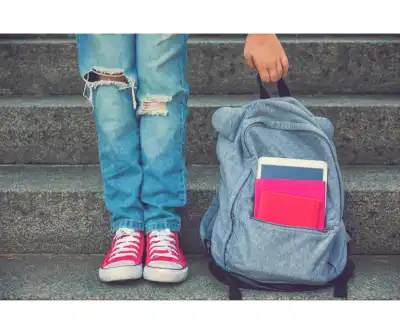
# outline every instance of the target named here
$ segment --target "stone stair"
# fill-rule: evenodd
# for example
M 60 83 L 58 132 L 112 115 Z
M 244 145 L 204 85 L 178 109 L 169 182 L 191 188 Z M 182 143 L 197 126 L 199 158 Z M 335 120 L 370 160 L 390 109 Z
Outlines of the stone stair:
M 98 267 L 102 260 L 103 255 L 9 255 L 0 257 L 0 268 L 1 284 L 0 299 L 27 300 L 169 300 L 225 300 L 227 296 L 226 289 L 210 277 L 205 257 L 193 256 L 189 257 L 188 261 L 191 273 L 187 281 L 179 285 L 166 285 L 150 283 L 143 280 L 128 283 L 107 285 L 99 283 L 97 275 Z M 357 268 L 356 279 L 351 283 L 348 300 L 400 300 L 399 283 L 400 262 L 396 256 L 353 256 Z M 270 293 L 254 291 L 243 291 L 243 300 L 332 300 L 332 290 L 323 290 L 318 292 L 300 293 Z
M 199 222 L 219 183 L 215 146 L 215 136 L 210 122 L 213 111 L 222 106 L 239 106 L 256 98 L 257 88 L 254 75 L 243 63 L 243 36 L 199 35 L 190 37 L 188 73 L 191 91 L 187 141 L 187 162 L 189 166 L 189 202 L 183 213 L 182 245 L 190 256 L 191 276 L 183 285 L 162 287 L 143 282 L 110 286 L 99 284 L 97 277 L 97 268 L 109 241 L 109 217 L 103 202 L 97 154 L 95 129 L 90 107 L 82 95 L 83 85 L 77 70 L 76 47 L 72 36 L 0 36 L 0 179 L 0 298 L 1 299 L 226 299 L 226 291 L 213 280 L 208 273 L 199 238 Z M 400 38 L 395 36 L 304 36 L 282 36 L 290 62 L 290 74 L 287 81 L 293 94 L 316 114 L 329 117 L 335 125 L 335 139 L 346 188 L 346 223 L 352 238 L 350 250 L 357 263 L 357 275 L 350 287 L 350 299 L 400 299 L 400 98 L 396 95 L 400 84 L 399 72 Z M 279 294 L 246 292 L 245 299 L 331 299 L 330 290 L 315 293 L 299 294 Z

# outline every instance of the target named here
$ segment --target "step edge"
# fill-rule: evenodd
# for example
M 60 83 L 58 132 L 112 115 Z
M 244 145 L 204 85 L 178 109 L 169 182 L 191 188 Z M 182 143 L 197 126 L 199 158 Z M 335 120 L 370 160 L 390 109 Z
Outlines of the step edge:
M 320 36 L 322 37 L 314 36 L 316 37 L 303 36 L 293 37 L 284 36 L 279 39 L 283 44 L 309 44 L 313 43 L 322 44 L 400 44 L 400 37 L 382 37 L 368 38 L 361 36 L 355 36 L 347 37 L 343 36 L 339 37 L 329 37 Z M 0 45 L 67 45 L 76 44 L 76 39 L 68 37 L 64 38 L 22 39 L 0 39 Z M 245 36 L 240 36 L 235 37 L 228 37 L 224 36 L 218 37 L 213 37 L 193 36 L 188 39 L 188 44 L 244 44 Z
M 294 97 L 306 106 L 311 107 L 346 107 L 350 108 L 365 107 L 383 108 L 387 107 L 396 108 L 400 108 L 400 95 L 359 95 L 329 94 L 316 96 L 310 95 L 295 95 Z M 60 95 L 56 96 L 36 97 L 25 96 L 21 97 L 8 97 L 6 96 L 0 97 L 0 109 L 5 108 L 13 108 L 24 109 L 33 107 L 42 109 L 51 108 L 90 108 L 91 106 L 83 96 L 77 95 Z M 253 94 L 241 94 L 237 95 L 234 94 L 230 95 L 193 95 L 189 97 L 189 108 L 216 108 L 225 106 L 234 107 L 239 107 L 258 99 L 257 95 Z
M 10 165 L 0 165 L 0 180 L 7 177 L 11 181 L 9 186 L 0 185 L 0 192 L 26 193 L 45 192 L 59 192 L 63 193 L 84 192 L 102 192 L 102 187 L 100 179 L 99 165 L 50 165 L 38 164 L 32 165 L 20 164 Z M 346 181 L 345 189 L 350 192 L 400 192 L 400 178 L 395 178 L 400 175 L 400 166 L 346 166 L 342 168 L 342 173 Z M 188 191 L 197 192 L 215 192 L 219 186 L 219 173 L 218 166 L 198 165 L 192 165 L 188 167 Z M 36 176 L 40 175 L 45 176 L 55 172 L 59 176 L 65 177 L 65 180 L 52 180 L 47 179 L 47 183 L 45 187 L 33 181 L 28 175 Z M 28 178 L 21 180 L 17 179 L 18 173 L 24 173 Z M 81 175 L 73 170 L 84 169 L 87 174 Z M 63 184 L 63 181 L 68 181 L 67 185 Z M 87 184 L 82 187 L 82 182 Z M 72 184 L 71 180 L 76 180 Z M 88 178 L 80 179 L 87 176 Z

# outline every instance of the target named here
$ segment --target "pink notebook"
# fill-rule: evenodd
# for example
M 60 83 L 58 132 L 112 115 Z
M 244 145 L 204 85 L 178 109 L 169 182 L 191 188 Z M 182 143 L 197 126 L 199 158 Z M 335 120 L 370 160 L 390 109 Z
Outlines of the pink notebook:
M 259 210 L 262 191 L 267 190 L 274 192 L 302 197 L 313 198 L 321 201 L 322 205 L 320 209 L 319 214 L 317 229 L 321 230 L 325 230 L 325 204 L 326 184 L 324 181 L 306 180 L 292 180 L 270 179 L 257 179 L 255 185 L 254 212 L 254 216 L 255 218 L 259 217 Z

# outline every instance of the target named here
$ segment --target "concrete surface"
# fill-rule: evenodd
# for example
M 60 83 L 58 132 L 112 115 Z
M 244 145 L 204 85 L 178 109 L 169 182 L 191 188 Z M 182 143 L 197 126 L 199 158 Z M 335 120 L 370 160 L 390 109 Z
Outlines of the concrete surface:
M 398 62 L 400 51 L 400 40 L 399 36 L 387 37 L 305 37 L 281 38 L 290 62 L 290 70 L 288 81 L 293 92 L 307 94 L 351 93 L 356 94 L 397 94 L 400 69 Z M 84 84 L 79 77 L 75 39 L 55 38 L 53 39 L 4 39 L 0 41 L 0 59 L 5 60 L 0 63 L 0 95 L 33 95 L 40 96 L 82 94 Z M 254 72 L 245 65 L 243 55 L 244 37 L 209 37 L 194 36 L 189 40 L 188 51 L 189 56 L 188 71 L 188 79 L 192 94 L 237 94 L 256 93 L 257 89 Z
M 0 218 L 0 234 L 1 238 L 0 253 L 104 253 L 107 249 L 109 241 L 109 217 L 104 205 L 99 169 L 97 166 L 2 166 L 0 170 L 0 206 L 2 210 Z M 346 204 L 345 219 L 349 232 L 352 237 L 350 252 L 364 254 L 400 254 L 400 168 L 343 168 L 346 193 Z M 219 173 L 217 168 L 212 166 L 194 166 L 189 169 L 188 204 L 182 212 L 183 219 L 181 240 L 184 250 L 189 253 L 202 253 L 199 234 L 199 223 L 210 203 L 219 183 Z
M 98 164 L 97 137 L 90 104 L 81 96 L 63 96 L 40 99 L 30 98 L 0 98 L 0 164 Z M 317 115 L 328 117 L 335 125 L 335 141 L 341 165 L 350 164 L 400 164 L 400 98 L 393 96 L 341 96 L 307 97 L 302 96 L 298 98 Z M 217 164 L 215 151 L 216 137 L 211 124 L 212 113 L 217 109 L 225 106 L 238 107 L 252 101 L 256 97 L 246 96 L 191 96 L 189 104 L 186 155 L 188 164 Z
M 0 259 L 0 299 L 5 300 L 223 300 L 227 299 L 227 289 L 215 280 L 208 271 L 206 259 L 201 257 L 191 257 L 188 261 L 190 271 L 188 281 L 178 285 L 165 285 L 150 283 L 142 280 L 120 284 L 104 284 L 98 281 L 98 268 L 103 256 L 91 255 L 75 255 L 61 256 L 39 255 L 2 255 Z M 356 275 L 349 284 L 349 300 L 400 300 L 400 257 L 392 256 L 355 256 L 354 260 L 356 265 Z M 332 289 L 322 291 L 302 293 L 275 293 L 243 290 L 244 300 L 333 300 Z

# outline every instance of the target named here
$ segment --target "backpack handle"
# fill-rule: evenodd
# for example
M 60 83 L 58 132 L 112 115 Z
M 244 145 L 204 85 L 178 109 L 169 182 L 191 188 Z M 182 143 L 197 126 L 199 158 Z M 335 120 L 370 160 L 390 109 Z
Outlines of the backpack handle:
M 286 83 L 282 77 L 277 83 L 277 85 L 279 97 L 291 97 L 290 91 Z M 259 85 L 260 95 L 260 99 L 267 99 L 271 98 L 271 97 L 264 85 L 258 72 L 257 75 L 257 81 Z

